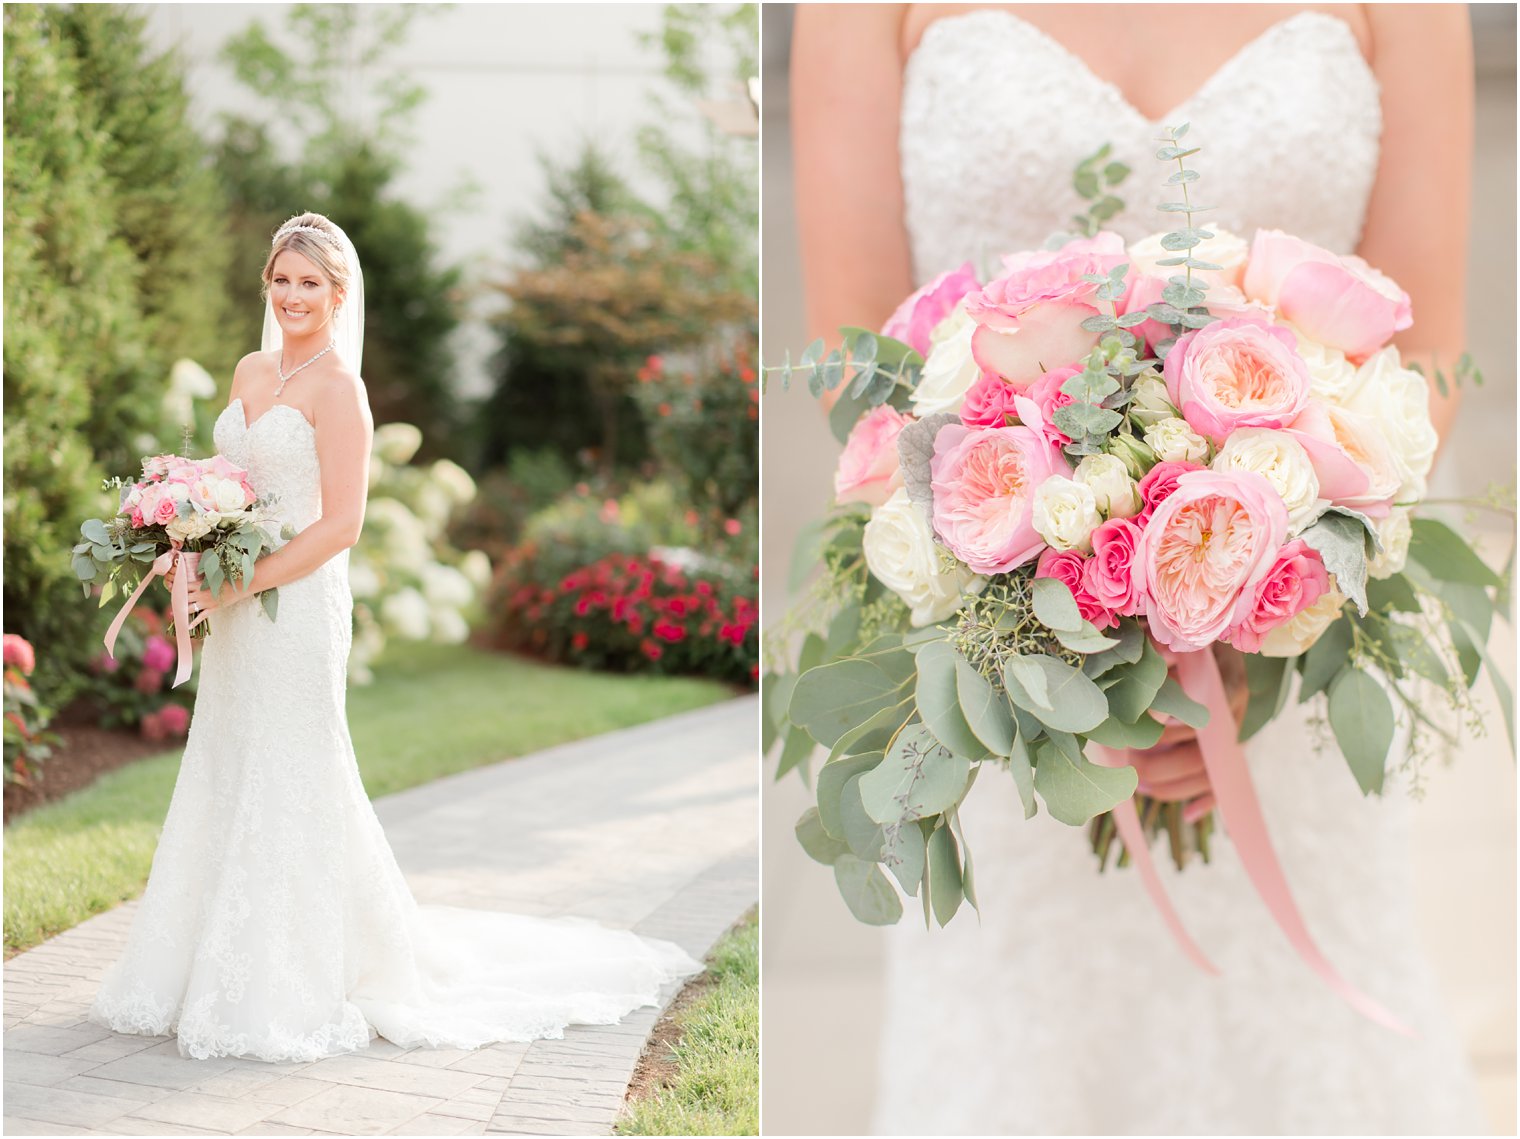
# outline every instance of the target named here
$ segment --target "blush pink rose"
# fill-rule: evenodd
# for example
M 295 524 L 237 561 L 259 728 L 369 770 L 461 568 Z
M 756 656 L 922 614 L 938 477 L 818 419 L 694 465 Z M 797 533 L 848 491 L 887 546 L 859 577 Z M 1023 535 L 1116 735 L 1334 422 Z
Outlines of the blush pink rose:
M 133 507 L 130 512 L 129 519 L 133 528 L 142 528 L 147 524 L 140 507 Z
M 1202 471 L 1182 474 L 1174 490 L 1152 514 L 1142 534 L 1134 562 L 1135 588 L 1142 596 L 1152 638 L 1176 652 L 1193 651 L 1207 647 L 1243 621 L 1254 605 L 1258 587 L 1273 565 L 1287 537 L 1288 514 L 1281 498 L 1264 477 L 1251 471 Z
M 1082 618 L 1101 630 L 1118 624 L 1118 616 L 1090 592 L 1086 583 L 1091 561 L 1075 550 L 1059 551 L 1048 547 L 1038 560 L 1035 577 L 1059 579 L 1070 589 Z
M 166 494 L 157 499 L 151 519 L 154 524 L 165 525 L 177 517 L 177 505 L 173 498 Z
M 1093 554 L 1084 564 L 1084 587 L 1097 603 L 1120 615 L 1135 615 L 1141 612 L 1143 597 L 1135 587 L 1134 576 L 1135 553 L 1144 527 L 1135 519 L 1113 518 L 1096 528 L 1091 535 Z
M 962 403 L 960 418 L 965 425 L 975 427 L 1003 427 L 1018 422 L 1019 417 L 1014 402 L 1021 391 L 991 374 L 984 374 L 967 392 Z
M 1060 390 L 1065 381 L 1083 369 L 1078 365 L 1070 365 L 1047 372 L 1034 382 L 1028 389 L 1028 395 L 1039 409 L 1047 438 L 1055 445 L 1063 447 L 1071 442 L 1070 438 L 1053 425 L 1053 416 L 1055 411 L 1074 402 L 1074 397 Z
M 1245 427 L 1282 428 L 1298 416 L 1308 402 L 1311 381 L 1307 366 L 1297 350 L 1297 342 L 1292 332 L 1254 317 L 1223 318 L 1179 338 L 1162 366 L 1170 398 L 1193 429 L 1220 446 L 1232 431 Z
M 1159 462 L 1136 484 L 1143 501 L 1143 507 L 1140 515 L 1141 519 L 1149 518 L 1155 510 L 1176 488 L 1178 478 L 1187 472 L 1207 469 L 1204 465 L 1186 461 Z
M 903 482 L 897 448 L 897 437 L 911 419 L 887 404 L 873 409 L 858 420 L 850 433 L 836 471 L 834 483 L 836 499 L 840 502 L 864 502 L 874 506 L 883 504 Z
M 1336 505 L 1350 507 L 1374 517 L 1385 517 L 1402 483 L 1398 468 L 1380 425 L 1369 416 L 1312 399 L 1309 405 L 1293 423 L 1287 432 L 1304 447 L 1320 485 L 1319 495 Z
M 1395 333 L 1412 325 L 1411 299 L 1398 285 L 1357 256 L 1340 256 L 1278 230 L 1258 230 L 1253 241 L 1243 281 L 1244 292 L 1251 298 L 1275 306 L 1280 316 L 1294 325 L 1310 339 L 1339 349 L 1357 364 L 1386 344 Z
M 881 329 L 882 334 L 907 343 L 922 356 L 928 357 L 932 331 L 956 306 L 967 294 L 975 292 L 980 286 L 969 261 L 958 269 L 941 274 L 922 287 L 901 303 Z
M 33 647 L 26 639 L 17 634 L 3 634 L 3 662 L 6 667 L 16 667 L 25 675 L 30 675 L 35 668 L 35 655 Z
M 1098 335 L 1080 328 L 1082 321 L 1098 313 L 1095 284 L 1083 279 L 1083 274 L 1105 273 L 1126 260 L 1122 238 L 1106 231 L 1092 238 L 1074 240 L 1059 250 L 1014 255 L 1004 259 L 1005 273 L 966 299 L 966 312 L 978 324 L 972 339 L 973 355 L 978 365 L 1020 388 L 1027 387 L 1044 372 L 1069 365 L 1086 354 L 1097 343 Z
M 977 573 L 1005 572 L 1033 560 L 1047 545 L 1033 527 L 1033 500 L 1036 488 L 1053 474 L 1070 475 L 1070 467 L 1059 450 L 1051 446 L 1037 430 L 1024 426 L 983 429 L 948 423 L 936 435 L 931 466 L 934 529 L 956 556 Z
M 1258 652 L 1266 635 L 1318 601 L 1329 588 L 1328 573 L 1318 552 L 1301 540 L 1295 540 L 1282 547 L 1268 572 L 1258 587 L 1253 605 L 1242 621 L 1231 629 L 1224 638 L 1241 651 L 1251 653 Z

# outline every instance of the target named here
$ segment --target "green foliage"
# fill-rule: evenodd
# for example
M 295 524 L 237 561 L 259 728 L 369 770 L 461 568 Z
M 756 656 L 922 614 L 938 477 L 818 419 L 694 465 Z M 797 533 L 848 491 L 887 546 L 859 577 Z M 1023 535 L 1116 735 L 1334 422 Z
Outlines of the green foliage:
M 153 56 L 145 44 L 142 18 L 109 5 L 12 5 L 5 11 L 5 345 L 5 601 L 8 623 L 43 651 L 37 687 L 61 700 L 89 653 L 98 622 L 90 607 L 81 604 L 67 554 L 80 519 L 115 506 L 99 489 L 103 472 L 129 469 L 139 455 L 160 445 L 161 400 L 171 363 L 182 356 L 217 356 L 223 313 L 219 282 L 228 255 L 221 231 L 222 202 L 204 161 L 203 149 L 187 119 L 181 65 L 172 54 Z
M 226 119 L 216 162 L 231 204 L 230 223 L 238 249 L 227 280 L 229 295 L 240 298 L 235 343 L 248 349 L 258 344 L 263 312 L 256 299 L 272 232 L 287 218 L 308 208 L 332 217 L 354 242 L 365 276 L 366 324 L 363 370 L 376 423 L 406 421 L 423 429 L 423 457 L 463 457 L 458 440 L 465 418 L 454 394 L 455 360 L 450 341 L 459 321 L 460 267 L 440 265 L 431 212 L 396 198 L 393 185 L 406 157 L 411 112 L 422 101 L 423 89 L 387 60 L 405 45 L 408 27 L 427 10 L 419 6 L 295 5 L 284 11 L 289 41 L 302 46 L 291 53 L 279 47 L 258 20 L 228 42 L 223 53 L 249 91 L 266 104 L 263 120 L 242 114 Z M 378 113 L 361 119 L 355 115 L 354 83 L 362 86 Z M 293 161 L 281 153 L 294 143 L 299 153 Z
M 626 1115 L 615 1125 L 616 1134 L 662 1136 L 685 1135 L 757 1135 L 759 1131 L 759 937 L 757 917 L 753 912 L 718 943 L 708 957 L 708 969 L 700 996 L 675 1016 L 681 1037 L 670 1049 L 677 1070 L 673 1078 L 652 1097 L 631 1102 Z
M 1105 143 L 1098 151 L 1082 160 L 1074 171 L 1073 186 L 1078 196 L 1090 203 L 1084 213 L 1074 216 L 1072 220 L 1078 235 L 1090 237 L 1098 233 L 1103 223 L 1122 212 L 1125 203 L 1111 192 L 1126 179 L 1131 171 L 1125 163 L 1110 159 L 1112 145 Z

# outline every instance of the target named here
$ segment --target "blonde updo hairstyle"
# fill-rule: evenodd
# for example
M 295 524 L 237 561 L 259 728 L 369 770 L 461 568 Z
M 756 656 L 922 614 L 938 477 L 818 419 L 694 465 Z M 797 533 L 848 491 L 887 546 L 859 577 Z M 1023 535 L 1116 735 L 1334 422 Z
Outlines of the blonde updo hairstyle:
M 346 295 L 349 285 L 349 272 L 340 231 L 329 219 L 319 213 L 305 212 L 284 222 L 275 233 L 262 275 L 262 296 L 267 299 L 275 260 L 282 251 L 291 250 L 311 261 L 341 296 Z

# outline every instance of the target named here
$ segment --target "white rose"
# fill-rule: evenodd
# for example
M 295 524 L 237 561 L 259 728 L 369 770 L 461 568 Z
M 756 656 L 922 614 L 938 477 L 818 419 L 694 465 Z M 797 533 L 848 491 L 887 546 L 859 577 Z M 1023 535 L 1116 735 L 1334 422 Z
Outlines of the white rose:
M 1211 288 L 1217 285 L 1239 286 L 1249 252 L 1249 243 L 1242 238 L 1218 227 L 1210 227 L 1214 235 L 1188 251 L 1193 257 L 1222 266 L 1220 270 L 1193 270 L 1194 280 L 1201 279 Z M 1157 233 L 1131 244 L 1128 248 L 1132 276 L 1143 273 L 1165 279 L 1184 272 L 1180 266 L 1161 266 L 1157 262 L 1181 256 L 1179 252 L 1162 247 L 1163 233 Z
M 162 484 L 163 491 L 167 493 L 169 497 L 177 503 L 184 503 L 190 500 L 190 492 L 187 485 L 177 482 Z
M 422 572 L 424 594 L 434 606 L 451 606 L 456 608 L 471 604 L 475 597 L 475 590 L 471 583 L 458 569 L 444 564 L 430 564 Z
M 176 518 L 166 525 L 165 529 L 170 538 L 185 542 L 194 541 L 208 534 L 213 527 L 213 522 L 206 515 L 193 511 L 185 515 Z
M 457 611 L 446 608 L 435 608 L 431 614 L 433 634 L 432 638 L 436 643 L 457 644 L 465 642 L 469 635 L 469 626 Z
M 1100 511 L 1109 518 L 1129 518 L 1139 512 L 1144 503 L 1123 461 L 1113 455 L 1097 454 L 1083 457 L 1074 473 L 1075 480 L 1091 489 Z
M 1138 423 L 1143 430 L 1163 420 L 1178 417 L 1178 409 L 1173 405 L 1165 382 L 1158 377 L 1146 375 L 1137 379 L 1132 388 L 1134 397 L 1127 410 L 1133 422 Z
M 489 586 L 493 572 L 489 557 L 482 550 L 470 550 L 465 553 L 459 562 L 459 569 L 477 590 L 484 590 Z
M 1382 549 L 1369 564 L 1368 575 L 1374 579 L 1384 579 L 1401 572 L 1405 565 L 1412 532 L 1410 510 L 1395 508 L 1390 511 L 1388 516 L 1375 524 Z
M 1319 481 L 1307 452 L 1299 442 L 1284 432 L 1265 428 L 1241 428 L 1232 432 L 1211 465 L 1214 470 L 1235 470 L 1252 471 L 1265 477 L 1284 501 L 1289 517 L 1290 533 L 1297 534 L 1318 515 Z
M 1308 651 L 1340 613 L 1346 598 L 1333 588 L 1321 595 L 1320 599 L 1288 621 L 1267 633 L 1259 650 L 1262 655 L 1270 657 L 1293 657 Z
M 1351 408 L 1374 419 L 1384 432 L 1400 479 L 1397 495 L 1400 501 L 1411 502 L 1423 498 L 1426 492 L 1426 479 L 1432 467 L 1439 440 L 1429 414 L 1429 386 L 1423 375 L 1401 366 L 1397 349 L 1389 346 L 1369 357 L 1359 369 L 1360 387 L 1350 404 Z
M 349 582 L 351 595 L 357 599 L 366 599 L 378 596 L 383 586 L 378 573 L 367 561 L 352 559 L 349 566 Z
M 1342 406 L 1348 406 L 1363 384 L 1365 376 L 1357 367 L 1349 362 L 1342 351 L 1305 337 L 1301 332 L 1289 325 L 1297 339 L 1299 354 L 1307 366 L 1311 382 L 1311 395 Z
M 246 505 L 246 495 L 241 483 L 230 479 L 217 480 L 212 490 L 215 507 L 222 511 L 237 511 Z
M 870 572 L 911 607 L 911 623 L 916 626 L 929 625 L 948 617 L 960 607 L 963 594 L 979 592 L 986 582 L 958 563 L 951 569 L 942 569 L 940 548 L 935 545 L 928 523 L 919 508 L 910 500 L 905 489 L 899 488 L 885 503 L 874 509 L 863 533 L 863 553 Z
M 1144 435 L 1144 441 L 1155 453 L 1161 462 L 1180 462 L 1184 461 L 1206 463 L 1209 457 L 1209 444 L 1205 439 L 1192 430 L 1185 420 L 1179 417 L 1172 417 L 1160 421 L 1147 428 Z
M 397 422 L 384 424 L 374 431 L 373 449 L 385 462 L 400 465 L 408 463 L 421 446 L 422 436 L 420 429 L 411 424 Z
M 918 385 L 910 397 L 916 415 L 923 417 L 942 412 L 959 413 L 965 394 L 981 375 L 981 368 L 972 355 L 972 337 L 976 326 L 962 306 L 958 306 L 931 332 L 931 347 Z
M 384 599 L 381 605 L 381 617 L 385 625 L 402 638 L 414 640 L 426 640 L 430 633 L 429 607 L 424 597 L 415 588 L 406 587 Z
M 1040 484 L 1033 496 L 1032 523 L 1036 531 L 1053 548 L 1063 551 L 1076 549 L 1086 553 L 1091 552 L 1091 534 L 1103 521 L 1094 492 L 1089 486 L 1060 476 L 1052 476 Z

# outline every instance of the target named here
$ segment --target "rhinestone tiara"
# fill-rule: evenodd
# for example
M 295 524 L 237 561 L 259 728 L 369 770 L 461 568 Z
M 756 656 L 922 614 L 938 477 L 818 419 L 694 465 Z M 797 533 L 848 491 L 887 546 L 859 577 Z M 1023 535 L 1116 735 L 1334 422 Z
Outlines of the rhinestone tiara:
M 273 240 L 277 241 L 282 237 L 295 232 L 306 232 L 318 235 L 337 248 L 342 249 L 342 242 L 337 236 L 326 230 L 317 227 L 304 225 L 284 225 L 276 233 Z

